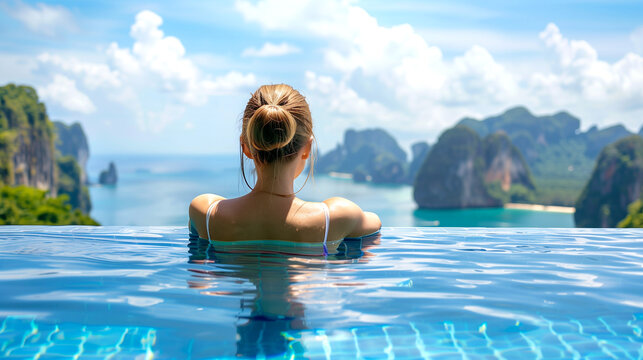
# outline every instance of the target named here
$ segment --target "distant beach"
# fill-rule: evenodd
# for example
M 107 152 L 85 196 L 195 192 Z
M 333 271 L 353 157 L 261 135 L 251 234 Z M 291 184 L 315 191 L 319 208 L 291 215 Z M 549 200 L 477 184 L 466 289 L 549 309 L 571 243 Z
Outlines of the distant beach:
M 550 205 L 530 204 L 508 203 L 504 205 L 504 209 L 515 209 L 522 210 L 539 211 L 552 212 L 572 214 L 576 212 L 574 207 L 554 206 Z

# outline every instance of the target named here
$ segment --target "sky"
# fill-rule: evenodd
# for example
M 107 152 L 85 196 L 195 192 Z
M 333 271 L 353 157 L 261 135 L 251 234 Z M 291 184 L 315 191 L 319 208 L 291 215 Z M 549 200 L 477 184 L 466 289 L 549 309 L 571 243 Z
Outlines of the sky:
M 159 2 L 139 1 L 45 1 L 0 0 L 0 86 L 11 82 L 35 87 L 52 120 L 81 123 L 88 136 L 92 154 L 154 153 L 209 154 L 238 152 L 241 114 L 251 93 L 261 84 L 288 83 L 300 91 L 310 103 L 318 146 L 322 153 L 336 147 L 346 129 L 383 128 L 390 132 L 407 151 L 412 143 L 422 141 L 435 142 L 440 134 L 464 116 L 484 118 L 518 105 L 526 106 L 537 116 L 565 110 L 580 118 L 583 131 L 596 124 L 600 128 L 620 123 L 636 133 L 643 124 L 643 1 L 599 1 L 443 1 L 239 0 L 206 2 L 193 0 Z

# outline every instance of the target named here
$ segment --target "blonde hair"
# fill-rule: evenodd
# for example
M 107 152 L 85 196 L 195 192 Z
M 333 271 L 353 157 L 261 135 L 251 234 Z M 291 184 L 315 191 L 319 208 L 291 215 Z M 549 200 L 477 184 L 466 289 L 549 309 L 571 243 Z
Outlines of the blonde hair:
M 314 139 L 312 118 L 308 104 L 304 96 L 290 86 L 285 84 L 263 85 L 252 94 L 245 108 L 242 121 L 241 140 L 246 146 L 257 163 L 265 164 L 283 161 L 287 161 L 293 156 L 298 153 L 312 136 Z M 243 161 L 243 152 L 241 152 L 241 169 L 246 184 L 251 188 L 245 176 Z M 308 176 L 312 173 L 315 158 L 311 155 L 311 163 Z

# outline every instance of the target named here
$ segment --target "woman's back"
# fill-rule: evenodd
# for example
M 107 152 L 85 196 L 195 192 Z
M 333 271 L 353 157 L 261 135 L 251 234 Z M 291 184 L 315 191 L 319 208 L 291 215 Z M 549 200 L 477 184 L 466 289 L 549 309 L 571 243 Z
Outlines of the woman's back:
M 322 203 L 308 202 L 296 198 L 293 186 L 294 180 L 302 173 L 311 154 L 314 137 L 312 133 L 312 116 L 304 97 L 290 86 L 281 84 L 262 86 L 251 97 L 244 112 L 240 142 L 243 155 L 254 161 L 257 178 L 254 187 L 247 182 L 242 159 L 241 164 L 242 173 L 251 191 L 247 195 L 233 199 L 225 199 L 217 195 L 206 194 L 196 197 L 190 205 L 190 218 L 200 237 L 220 242 L 251 241 L 288 241 L 295 244 L 316 244 L 335 243 L 344 238 L 360 236 L 375 232 L 382 225 L 376 214 L 363 212 L 356 204 L 341 198 L 331 198 Z M 311 163 L 309 172 L 314 167 Z
M 297 198 L 283 198 L 264 194 L 248 195 L 234 199 L 223 199 L 213 195 L 205 196 L 201 199 L 195 199 L 194 205 L 195 215 L 191 216 L 202 238 L 220 241 L 249 240 L 284 240 L 298 242 L 320 242 L 324 239 L 326 218 L 324 209 L 325 203 L 306 202 Z M 210 216 L 203 209 L 208 207 L 213 206 Z M 331 232 L 329 240 L 336 240 Z M 207 231 L 209 227 L 209 237 Z

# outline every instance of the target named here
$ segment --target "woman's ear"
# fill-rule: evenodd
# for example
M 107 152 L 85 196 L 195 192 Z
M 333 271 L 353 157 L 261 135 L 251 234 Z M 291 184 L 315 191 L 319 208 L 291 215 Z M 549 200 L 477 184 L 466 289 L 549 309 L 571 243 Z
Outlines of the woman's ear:
M 308 159 L 311 153 L 312 147 L 313 137 L 311 136 L 309 140 L 307 142 L 303 149 L 302 158 L 303 159 L 305 160 Z
M 240 142 L 242 149 L 243 153 L 250 159 L 254 159 L 253 158 L 252 154 L 246 145 L 243 141 L 241 137 L 240 138 Z

